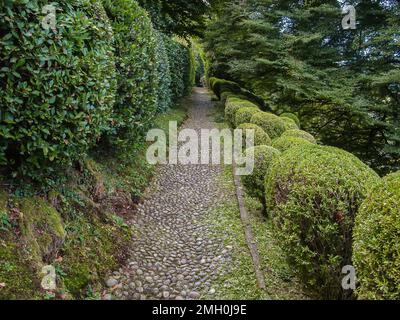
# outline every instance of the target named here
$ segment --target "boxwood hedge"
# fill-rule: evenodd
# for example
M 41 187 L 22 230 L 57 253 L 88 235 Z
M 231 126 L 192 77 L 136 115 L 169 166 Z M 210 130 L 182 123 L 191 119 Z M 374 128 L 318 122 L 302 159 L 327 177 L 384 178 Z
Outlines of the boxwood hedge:
M 305 139 L 297 137 L 286 136 L 282 135 L 281 137 L 277 138 L 272 141 L 272 146 L 282 152 L 294 147 L 301 146 L 307 144 L 311 144 L 311 142 Z
M 377 185 L 372 188 L 368 196 L 363 202 L 357 215 L 354 229 L 353 260 L 357 273 L 357 279 L 359 280 L 358 297 L 362 299 L 375 299 L 396 300 L 400 300 L 400 171 L 384 177 Z
M 251 118 L 250 122 L 258 125 L 269 135 L 271 139 L 274 139 L 278 137 L 286 130 L 285 123 L 282 119 L 275 115 L 271 113 L 263 112 L 258 112 Z
M 305 131 L 297 129 L 291 129 L 293 130 L 288 130 L 283 133 L 282 136 L 283 137 L 292 137 L 301 138 L 309 141 L 310 142 L 315 144 L 316 142 L 316 140 L 313 135 Z
M 239 129 L 243 130 L 242 135 L 243 137 L 243 141 L 245 141 L 246 134 L 246 130 L 254 130 L 254 146 L 263 145 L 270 146 L 271 144 L 271 140 L 267 133 L 260 127 L 254 124 L 248 123 L 243 123 L 236 128 Z
M 306 290 L 312 297 L 329 299 L 346 298 L 351 296 L 351 291 L 344 291 L 341 286 L 342 275 L 341 271 L 343 266 L 351 264 L 352 248 L 352 233 L 355 216 L 361 204 L 368 194 L 369 188 L 379 181 L 379 176 L 352 154 L 336 148 L 309 144 L 289 149 L 274 161 L 266 179 L 266 201 L 268 210 L 271 214 L 277 237 L 289 260 Z
M 300 121 L 298 117 L 295 114 L 291 113 L 285 112 L 281 114 L 280 113 L 280 117 L 292 119 L 296 124 L 299 129 L 300 127 Z
M 281 153 L 276 149 L 270 146 L 263 145 L 259 145 L 252 148 L 247 149 L 246 152 L 253 148 L 254 154 L 254 168 L 252 174 L 243 176 L 242 180 L 249 194 L 260 199 L 264 204 L 264 198 L 265 178 L 268 170 L 272 163 Z
M 262 111 L 257 107 L 245 107 L 238 109 L 235 113 L 235 120 L 234 122 L 236 127 L 243 123 L 249 123 L 253 115 Z
M 285 128 L 285 130 L 292 130 L 299 129 L 299 128 L 294 120 L 290 118 L 284 117 L 280 117 L 280 119 L 284 122 Z
M 236 111 L 242 108 L 247 107 L 251 107 L 257 110 L 257 106 L 250 102 L 246 100 L 241 99 L 234 97 L 229 97 L 226 102 L 225 107 L 225 118 L 228 123 L 233 126 L 235 125 L 235 117 Z
M 54 3 L 57 10 L 56 21 L 56 32 L 42 28 L 42 8 L 50 3 L 45 0 L 35 1 L 1 1 L 0 6 L 1 21 L 0 26 L 0 102 L 1 108 L 0 131 L 0 163 L 28 176 L 35 177 L 39 174 L 50 173 L 61 164 L 68 164 L 82 156 L 96 141 L 102 133 L 110 128 L 112 109 L 115 100 L 116 78 L 112 29 L 100 1 L 69 1 L 61 0 Z

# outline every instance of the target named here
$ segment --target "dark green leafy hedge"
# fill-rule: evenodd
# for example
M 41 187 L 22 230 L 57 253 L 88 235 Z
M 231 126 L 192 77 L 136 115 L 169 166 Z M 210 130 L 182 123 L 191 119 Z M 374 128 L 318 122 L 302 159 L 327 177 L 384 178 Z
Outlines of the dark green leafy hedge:
M 89 148 L 94 145 L 101 133 L 109 129 L 115 96 L 115 65 L 110 24 L 99 1 L 58 1 L 55 5 L 57 9 L 57 33 L 43 29 L 41 23 L 43 18 L 42 9 L 49 2 L 42 0 L 35 1 L 1 1 L 0 6 L 0 103 L 1 109 L 0 132 L 0 164 L 16 169 L 23 174 L 33 177 L 40 169 L 40 173 L 51 173 L 60 164 L 68 164 L 84 155 Z
M 172 106 L 172 99 L 171 80 L 171 72 L 170 63 L 167 51 L 164 43 L 165 43 L 167 37 L 159 32 L 157 32 L 157 49 L 156 53 L 157 61 L 157 69 L 158 73 L 159 85 L 157 97 L 157 112 L 164 112 Z
M 357 215 L 354 229 L 353 260 L 357 273 L 357 277 L 359 281 L 358 297 L 362 299 L 371 299 L 400 300 L 400 240 L 400 171 L 384 177 L 370 192 L 368 196 L 363 202 Z
M 345 298 L 351 296 L 351 291 L 344 291 L 341 286 L 342 275 L 341 271 L 343 266 L 351 265 L 352 249 L 352 231 L 356 214 L 361 204 L 366 197 L 370 188 L 379 180 L 379 176 L 357 158 L 349 153 L 333 147 L 323 147 L 312 144 L 307 144 L 287 150 L 275 160 L 271 167 L 266 180 L 266 203 L 275 227 L 276 235 L 290 262 L 307 291 L 315 298 L 326 298 L 330 299 Z
M 194 83 L 195 75 L 194 56 L 192 50 L 186 46 L 179 42 L 175 40 L 165 36 L 165 44 L 167 52 L 168 57 L 170 62 L 171 78 L 171 88 L 173 100 L 176 101 L 178 100 L 186 94 L 189 93 Z
M 104 6 L 111 21 L 114 33 L 116 52 L 118 87 L 117 100 L 114 109 L 113 121 L 114 127 L 109 139 L 115 146 L 125 147 L 137 141 L 138 137 L 143 135 L 150 125 L 157 109 L 158 93 L 157 38 L 150 19 L 145 11 L 133 0 L 103 0 Z

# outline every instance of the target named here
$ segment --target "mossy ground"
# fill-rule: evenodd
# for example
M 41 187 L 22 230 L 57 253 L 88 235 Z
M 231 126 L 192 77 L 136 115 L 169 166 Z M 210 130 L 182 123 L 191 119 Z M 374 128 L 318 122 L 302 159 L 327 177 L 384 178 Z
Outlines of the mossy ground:
M 155 168 L 147 163 L 145 155 L 147 145 L 144 143 L 133 147 L 128 155 L 106 157 L 100 153 L 92 155 L 89 159 L 85 159 L 77 169 L 69 171 L 67 182 L 54 188 L 51 192 L 37 196 L 33 187 L 19 187 L 15 189 L 0 188 L 0 299 L 96 299 L 101 298 L 105 274 L 123 263 L 131 237 L 134 231 L 127 223 L 130 214 L 134 214 L 134 207 L 152 175 Z M 177 107 L 156 118 L 154 127 L 167 130 L 169 121 L 177 121 L 180 125 L 185 119 L 187 113 L 185 107 Z M 41 279 L 40 268 L 48 263 L 55 267 L 58 289 L 54 292 L 46 292 L 40 288 Z

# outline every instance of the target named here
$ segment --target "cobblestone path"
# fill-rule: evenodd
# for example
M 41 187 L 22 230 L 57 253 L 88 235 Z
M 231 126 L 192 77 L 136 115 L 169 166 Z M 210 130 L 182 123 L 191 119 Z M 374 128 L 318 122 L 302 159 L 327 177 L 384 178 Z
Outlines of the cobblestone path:
M 128 263 L 118 271 L 114 272 L 107 281 L 112 297 L 119 299 L 189 299 L 212 298 L 215 293 L 213 282 L 229 268 L 231 247 L 225 246 L 222 237 L 216 237 L 212 230 L 212 226 L 207 225 L 202 218 L 213 209 L 227 196 L 225 191 L 219 188 L 218 181 L 223 167 L 212 165 L 177 165 L 163 165 L 158 167 L 154 178 L 143 200 L 139 205 L 132 223 L 136 231 L 129 254 Z M 213 106 L 206 89 L 196 88 L 188 103 L 190 107 L 187 120 L 182 127 L 199 130 L 203 128 L 215 128 L 210 115 Z

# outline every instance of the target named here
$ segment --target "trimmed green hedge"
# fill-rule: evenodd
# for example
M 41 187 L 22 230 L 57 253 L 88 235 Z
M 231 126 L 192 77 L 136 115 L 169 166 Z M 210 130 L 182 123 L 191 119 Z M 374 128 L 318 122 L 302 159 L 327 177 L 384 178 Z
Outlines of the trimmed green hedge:
M 245 107 L 238 109 L 235 113 L 235 120 L 234 122 L 236 127 L 244 123 L 249 123 L 253 115 L 261 111 L 259 108 L 255 107 Z
M 292 119 L 296 124 L 299 129 L 301 125 L 300 122 L 299 118 L 294 114 L 293 113 L 289 113 L 285 112 L 286 113 L 283 113 L 279 115 L 280 117 Z
M 242 108 L 247 107 L 257 108 L 257 106 L 250 102 L 246 100 L 241 99 L 234 97 L 229 97 L 226 102 L 225 107 L 225 118 L 228 123 L 233 126 L 235 125 L 235 117 L 236 111 Z
M 253 115 L 253 116 L 250 121 L 250 122 L 258 125 L 269 135 L 271 139 L 274 139 L 278 137 L 286 130 L 285 123 L 282 119 L 275 115 L 271 113 L 264 112 L 260 112 Z
M 294 120 L 290 118 L 284 117 L 280 117 L 280 119 L 284 122 L 285 128 L 285 130 L 294 130 L 299 129 L 299 128 Z
M 188 93 L 189 93 L 194 83 L 195 73 L 195 66 L 191 64 L 193 64 L 193 53 L 192 49 L 187 47 L 181 43 L 175 40 L 165 36 L 165 44 L 170 64 L 171 76 L 172 79 L 171 84 L 171 88 L 173 100 L 176 102 Z
M 384 177 L 370 192 L 368 196 L 363 202 L 357 215 L 354 229 L 353 260 L 357 273 L 357 279 L 359 280 L 358 297 L 362 299 L 371 299 L 400 300 L 400 171 Z
M 221 94 L 224 92 L 240 93 L 241 92 L 241 88 L 240 87 L 237 83 L 231 81 L 215 78 L 210 78 L 210 85 L 217 97 L 221 99 Z
M 119 147 L 129 147 L 138 140 L 150 126 L 157 109 L 158 93 L 157 46 L 157 38 L 150 19 L 145 11 L 133 0 L 103 0 L 104 6 L 111 21 L 114 32 L 115 44 L 117 55 L 118 94 L 116 103 L 114 107 L 113 131 L 108 140 Z
M 283 153 L 272 165 L 266 180 L 266 202 L 275 227 L 276 235 L 290 262 L 304 286 L 312 297 L 329 299 L 346 298 L 350 296 L 351 292 L 342 290 L 341 281 L 343 277 L 341 271 L 343 266 L 351 264 L 352 248 L 352 232 L 355 216 L 362 202 L 366 198 L 369 188 L 379 181 L 379 176 L 352 154 L 333 147 L 323 147 L 311 144 L 293 148 Z
M 265 178 L 270 167 L 272 163 L 276 158 L 280 156 L 280 151 L 270 146 L 262 145 L 247 149 L 248 152 L 251 148 L 254 152 L 254 169 L 252 175 L 247 175 L 242 177 L 243 184 L 244 184 L 249 194 L 259 199 L 264 203 L 265 182 Z
M 112 46 L 113 36 L 109 21 L 99 1 L 60 1 L 56 2 L 57 12 L 57 34 L 43 29 L 41 23 L 43 18 L 42 9 L 49 1 L 1 1 L 0 6 L 1 21 L 0 26 L 0 103 L 1 107 L 0 132 L 0 164 L 27 176 L 36 177 L 43 174 L 51 174 L 60 165 L 68 165 L 74 160 L 81 158 L 96 142 L 102 132 L 109 130 L 116 89 L 114 52 Z
M 167 51 L 164 43 L 167 39 L 166 38 L 168 37 L 159 32 L 156 33 L 157 43 L 156 52 L 158 79 L 157 106 L 157 112 L 164 112 L 169 109 L 172 105 L 172 95 L 171 84 L 172 80 L 171 75 L 170 63 Z
M 272 146 L 282 152 L 295 147 L 300 146 L 307 144 L 312 144 L 309 141 L 302 138 L 295 137 L 285 136 L 282 135 L 281 137 L 277 138 L 272 141 Z
M 254 146 L 264 145 L 269 146 L 271 145 L 271 140 L 267 133 L 260 127 L 254 124 L 248 123 L 243 123 L 236 128 L 239 129 L 243 130 L 243 142 L 244 140 L 246 135 L 245 130 L 249 129 L 250 130 L 254 130 Z
M 282 136 L 283 137 L 292 137 L 301 138 L 306 140 L 314 144 L 318 143 L 317 142 L 315 138 L 309 133 L 305 131 L 297 129 L 291 129 L 293 130 L 288 130 L 283 133 Z

